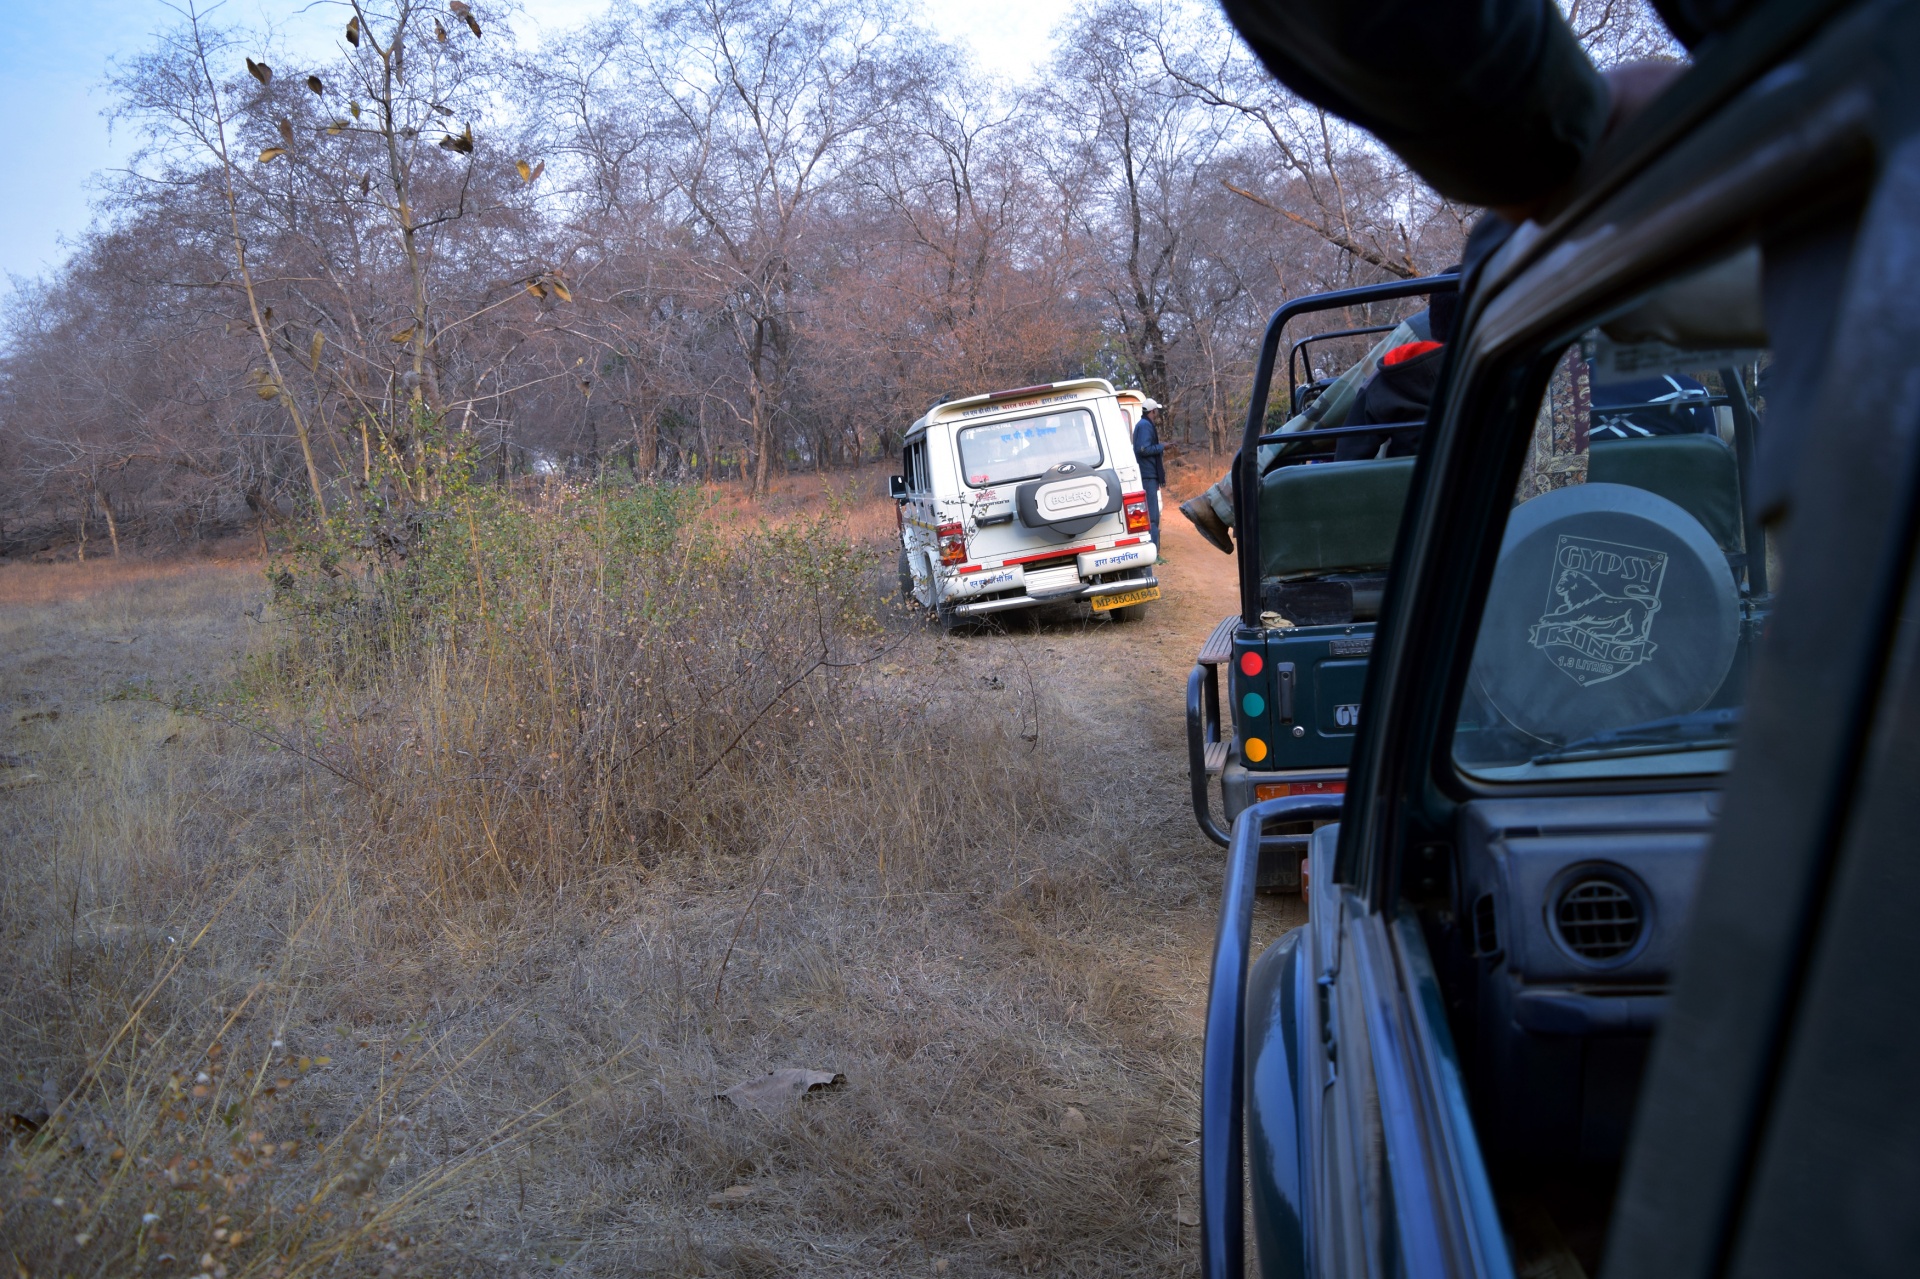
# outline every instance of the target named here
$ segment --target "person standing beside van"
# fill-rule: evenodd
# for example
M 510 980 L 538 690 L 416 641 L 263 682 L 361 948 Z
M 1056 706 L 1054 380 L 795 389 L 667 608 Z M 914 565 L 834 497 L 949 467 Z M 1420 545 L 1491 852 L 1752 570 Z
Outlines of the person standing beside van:
M 1150 414 L 1162 406 L 1150 397 L 1140 400 L 1140 415 L 1134 424 L 1132 432 L 1133 449 L 1139 464 L 1142 482 L 1147 501 L 1151 536 L 1156 548 L 1160 548 L 1160 489 L 1165 486 L 1164 447 L 1157 434 L 1157 427 Z

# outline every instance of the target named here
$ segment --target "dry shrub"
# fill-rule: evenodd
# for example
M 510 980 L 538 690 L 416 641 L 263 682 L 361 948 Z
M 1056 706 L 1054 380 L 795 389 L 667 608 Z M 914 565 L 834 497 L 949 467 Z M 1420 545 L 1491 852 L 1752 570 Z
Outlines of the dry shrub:
M 320 695 L 285 740 L 360 793 L 380 866 L 441 904 L 533 889 L 559 892 L 608 870 L 647 870 L 683 858 L 755 856 L 770 843 L 931 876 L 943 860 L 1044 827 L 1059 812 L 1049 773 L 1022 767 L 1032 745 L 1001 719 L 970 720 L 874 671 L 903 641 L 886 630 L 865 553 L 825 519 L 742 531 L 715 525 L 684 489 L 569 492 L 537 509 L 472 501 L 445 521 L 426 560 L 380 576 L 378 591 L 282 592 L 306 622 L 279 655 L 277 677 Z
M 33 1273 L 150 1274 L 312 1272 L 516 1275 L 549 1264 L 585 1274 L 893 1274 L 947 1262 L 950 1273 L 1166 1274 L 1191 1265 L 1191 1239 L 1174 1220 L 1191 1172 L 1193 1034 L 1164 963 L 1183 946 L 1163 907 L 1186 872 L 1138 855 L 1123 771 L 1079 710 L 1031 678 L 984 679 L 972 663 L 1011 640 L 943 641 L 879 601 L 891 561 L 826 519 L 761 529 L 718 518 L 681 492 L 566 491 L 533 508 L 473 496 L 448 510 L 412 558 L 370 576 L 315 559 L 277 569 L 270 644 L 230 697 L 184 717 L 140 699 L 61 719 L 45 786 L 16 793 L 0 895 L 8 936 L 8 1106 L 61 1112 L 7 1154 L 1 1238 Z M 715 1094 L 773 1067 L 840 1070 L 849 1083 L 774 1117 L 736 1110 Z

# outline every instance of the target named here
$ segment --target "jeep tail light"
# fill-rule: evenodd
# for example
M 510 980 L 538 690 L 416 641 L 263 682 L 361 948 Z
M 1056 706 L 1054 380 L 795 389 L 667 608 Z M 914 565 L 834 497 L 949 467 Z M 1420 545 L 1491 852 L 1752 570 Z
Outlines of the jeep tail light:
M 1339 795 L 1344 794 L 1344 780 L 1282 783 L 1264 783 L 1255 785 L 1256 800 L 1265 800 L 1282 797 L 1319 794 Z
M 967 559 L 967 551 L 964 525 L 957 523 L 939 525 L 938 532 L 941 564 L 947 566 L 959 565 Z
M 1141 493 L 1127 495 L 1123 497 L 1123 508 L 1127 533 L 1145 533 L 1150 531 L 1150 521 L 1146 495 Z

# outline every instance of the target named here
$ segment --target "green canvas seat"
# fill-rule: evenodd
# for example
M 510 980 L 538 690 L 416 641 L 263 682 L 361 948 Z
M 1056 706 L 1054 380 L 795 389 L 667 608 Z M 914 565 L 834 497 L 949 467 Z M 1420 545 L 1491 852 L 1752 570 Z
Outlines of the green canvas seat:
M 1389 568 L 1415 459 L 1396 458 L 1282 467 L 1264 476 L 1261 494 L 1261 535 L 1265 578 L 1293 578 L 1335 573 L 1379 572 Z M 1628 485 L 1663 496 L 1693 514 L 1724 552 L 1738 553 L 1743 545 L 1737 464 L 1732 448 L 1716 436 L 1699 434 L 1595 442 L 1590 450 L 1589 481 Z
M 1379 572 L 1389 568 L 1415 461 L 1413 457 L 1285 466 L 1264 476 L 1260 499 L 1260 528 L 1264 577 L 1289 578 L 1331 573 Z
M 1589 481 L 1629 485 L 1663 496 L 1692 514 L 1725 553 L 1734 554 L 1744 549 L 1737 462 L 1732 448 L 1716 436 L 1702 433 L 1621 440 L 1595 440 L 1590 448 Z

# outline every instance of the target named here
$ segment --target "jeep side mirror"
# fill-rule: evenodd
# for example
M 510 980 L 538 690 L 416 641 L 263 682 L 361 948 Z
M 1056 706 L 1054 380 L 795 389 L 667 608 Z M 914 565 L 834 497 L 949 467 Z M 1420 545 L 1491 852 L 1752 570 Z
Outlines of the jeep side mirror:
M 889 477 L 889 496 L 898 501 L 905 500 L 909 495 L 905 477 L 898 475 Z

